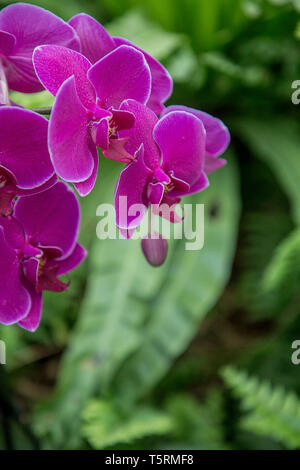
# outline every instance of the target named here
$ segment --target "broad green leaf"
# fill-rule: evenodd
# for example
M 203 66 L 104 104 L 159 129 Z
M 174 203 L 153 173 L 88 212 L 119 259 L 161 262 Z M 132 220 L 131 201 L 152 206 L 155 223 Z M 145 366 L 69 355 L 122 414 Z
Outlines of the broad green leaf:
M 206 208 L 205 233 L 206 239 L 203 251 L 185 251 L 185 240 L 171 243 L 168 261 L 162 268 L 157 270 L 149 266 L 143 258 L 139 242 L 119 240 L 95 241 L 89 257 L 90 266 L 86 292 L 75 331 L 70 340 L 70 346 L 63 360 L 54 407 L 50 409 L 47 420 L 52 421 L 52 430 L 60 439 L 70 447 L 76 447 L 78 435 L 62 431 L 73 427 L 88 399 L 95 394 L 111 394 L 118 399 L 129 399 L 133 403 L 142 395 L 156 385 L 168 370 L 174 360 L 184 351 L 195 334 L 203 318 L 216 303 L 230 275 L 239 218 L 239 196 L 236 169 L 233 159 L 228 166 L 211 177 L 211 188 L 192 199 L 194 203 L 204 203 Z
M 211 187 L 205 192 L 194 197 L 193 203 L 204 203 L 206 208 L 205 233 L 205 246 L 201 252 L 185 251 L 183 243 L 177 245 L 169 266 L 167 276 L 159 294 L 152 299 L 151 312 L 147 322 L 141 331 L 142 342 L 140 346 L 122 366 L 113 384 L 112 388 L 121 400 L 136 400 L 151 389 L 166 373 L 174 360 L 184 351 L 195 334 L 203 318 L 216 303 L 225 286 L 231 271 L 232 258 L 234 253 L 239 216 L 239 198 L 237 178 L 234 162 L 230 160 L 229 166 L 211 176 Z
M 256 156 L 260 157 L 269 165 L 276 175 L 282 187 L 290 199 L 294 221 L 298 224 L 300 223 L 300 193 L 299 189 L 300 175 L 300 143 L 299 124 L 281 117 L 281 120 L 274 120 L 244 119 L 235 125 L 241 136 L 251 148 Z

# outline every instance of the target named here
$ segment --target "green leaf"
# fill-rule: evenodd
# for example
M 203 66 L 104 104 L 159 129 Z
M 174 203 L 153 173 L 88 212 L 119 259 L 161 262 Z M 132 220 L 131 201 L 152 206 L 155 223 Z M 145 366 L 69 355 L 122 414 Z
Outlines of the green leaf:
M 300 173 L 300 136 L 298 123 L 282 118 L 279 120 L 274 119 L 262 120 L 256 118 L 254 119 L 243 119 L 236 123 L 236 127 L 242 137 L 258 157 L 261 158 L 269 165 L 276 175 L 282 187 L 285 191 L 291 202 L 293 217 L 296 223 L 300 225 L 300 193 L 299 189 Z
M 264 74 L 264 70 L 259 66 L 250 66 L 246 67 L 234 62 L 230 59 L 224 54 L 220 52 L 213 52 L 215 51 L 202 54 L 201 58 L 204 65 L 205 65 L 219 73 L 220 73 L 239 81 L 250 87 L 254 87 L 263 83 L 265 79 Z
M 88 404 L 84 411 L 83 416 L 84 423 L 82 428 L 84 436 L 92 446 L 97 449 L 102 449 L 126 444 L 130 444 L 136 440 L 151 436 L 160 436 L 169 433 L 173 427 L 172 419 L 165 413 L 147 407 L 138 407 L 130 410 L 130 414 L 124 414 L 124 412 L 119 410 L 109 401 L 98 401 L 94 400 Z
M 177 32 L 179 31 L 189 36 L 197 51 L 202 50 L 214 49 L 231 39 L 234 34 L 241 29 L 247 18 L 242 7 L 244 0 L 212 0 L 208 1 L 204 0 L 105 0 L 99 0 L 106 10 L 112 13 L 114 16 L 126 13 L 131 8 L 137 8 L 143 11 L 153 21 L 162 26 L 165 30 Z
M 183 43 L 184 37 L 178 34 L 165 31 L 154 23 L 150 22 L 140 11 L 133 10 L 109 24 L 106 27 L 111 35 L 125 37 L 139 46 L 153 56 L 160 60 L 167 58 L 172 53 Z
M 54 101 L 54 97 L 47 91 L 43 91 L 39 93 L 26 94 L 17 92 L 11 92 L 10 98 L 14 102 L 23 107 L 28 108 L 49 107 L 53 105 Z
M 292 392 L 288 392 L 279 386 L 272 387 L 270 383 L 266 381 L 261 381 L 255 377 L 249 377 L 244 371 L 239 371 L 232 367 L 227 367 L 222 371 L 222 376 L 226 383 L 232 390 L 235 396 L 240 399 L 242 408 L 246 414 L 242 419 L 240 424 L 243 429 L 247 430 L 259 435 L 268 436 L 283 443 L 287 448 L 294 449 L 300 447 L 300 400 L 298 396 Z
M 267 268 L 265 272 L 263 283 L 265 290 L 276 290 L 283 293 L 289 297 L 294 294 L 298 293 L 300 280 L 300 229 L 296 229 L 280 244 L 275 253 L 273 258 Z
M 212 390 L 203 402 L 201 403 L 189 394 L 180 394 L 172 396 L 167 402 L 167 410 L 169 414 L 173 419 L 174 423 L 173 439 L 184 444 L 184 448 L 188 448 L 202 450 L 218 450 L 227 448 L 224 442 L 224 431 L 222 422 L 224 418 L 223 403 L 221 391 Z M 170 448 L 168 441 L 164 447 L 160 446 L 160 448 Z
M 232 259 L 234 254 L 239 216 L 239 199 L 237 177 L 234 161 L 230 160 L 228 167 L 211 176 L 211 187 L 206 191 L 194 197 L 192 202 L 205 204 L 206 209 L 205 232 L 205 245 L 202 251 L 197 252 L 185 251 L 183 242 L 177 245 L 169 265 L 166 279 L 159 294 L 152 299 L 152 305 L 151 314 L 140 333 L 142 337 L 142 344 L 121 367 L 113 385 L 121 400 L 126 399 L 135 400 L 150 390 L 164 375 L 178 356 L 184 351 L 195 334 L 203 318 L 216 303 L 224 288 L 231 272 Z M 209 216 L 216 210 L 215 217 Z
M 206 240 L 203 251 L 185 251 L 185 240 L 171 243 L 167 263 L 160 269 L 155 269 L 148 265 L 142 256 L 140 242 L 119 240 L 95 241 L 90 253 L 90 266 L 85 297 L 81 308 L 77 325 L 70 341 L 70 346 L 63 360 L 54 406 L 47 419 L 47 429 L 51 420 L 51 429 L 58 439 L 68 439 L 68 446 L 77 447 L 79 435 L 61 430 L 72 428 L 86 402 L 96 393 L 113 394 L 116 399 L 133 404 L 144 394 L 156 385 L 169 369 L 176 358 L 184 351 L 195 334 L 203 318 L 216 303 L 224 288 L 229 277 L 235 248 L 239 214 L 239 198 L 237 176 L 233 159 L 228 166 L 211 177 L 211 188 L 192 199 L 194 203 L 204 203 L 206 208 L 205 234 Z

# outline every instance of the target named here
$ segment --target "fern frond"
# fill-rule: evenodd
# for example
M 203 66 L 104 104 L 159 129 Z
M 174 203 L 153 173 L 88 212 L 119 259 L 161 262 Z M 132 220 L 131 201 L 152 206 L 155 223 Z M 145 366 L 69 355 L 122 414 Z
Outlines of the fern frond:
M 113 403 L 107 400 L 93 400 L 87 406 L 83 414 L 83 425 L 82 430 L 83 434 L 91 445 L 96 449 L 102 449 L 122 445 L 127 445 L 137 440 L 151 436 L 159 436 L 167 434 L 172 431 L 173 425 L 171 418 L 165 413 L 153 409 L 149 407 L 137 407 L 129 414 L 124 415 Z
M 285 295 L 291 296 L 299 291 L 300 281 L 300 229 L 298 228 L 289 235 L 278 247 L 272 260 L 266 270 L 263 281 L 263 288 L 268 291 L 276 290 L 285 292 Z
M 288 392 L 279 386 L 273 387 L 268 381 L 262 381 L 255 377 L 249 377 L 246 372 L 239 371 L 232 367 L 227 367 L 222 372 L 222 376 L 227 386 L 231 388 L 234 394 L 241 402 L 241 407 L 245 414 L 241 419 L 240 425 L 242 429 L 252 432 L 259 435 L 268 436 L 284 444 L 287 448 L 292 449 L 300 447 L 300 398 L 292 392 Z

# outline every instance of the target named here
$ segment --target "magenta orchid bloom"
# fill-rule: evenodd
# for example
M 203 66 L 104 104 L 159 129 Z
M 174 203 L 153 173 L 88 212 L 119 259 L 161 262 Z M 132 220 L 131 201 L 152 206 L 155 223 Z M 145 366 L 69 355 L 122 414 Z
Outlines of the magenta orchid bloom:
M 0 218 L 0 254 L 1 258 L 0 277 L 1 288 L 0 295 L 0 322 L 6 325 L 17 323 L 22 327 L 30 331 L 35 331 L 40 323 L 42 307 L 42 292 L 46 290 L 56 292 L 60 292 L 68 289 L 68 285 L 60 280 L 60 276 L 70 272 L 84 260 L 86 252 L 82 246 L 77 243 L 80 215 L 78 202 L 73 192 L 63 182 L 59 182 L 48 190 L 36 195 L 18 199 L 15 206 L 14 217 Z
M 0 216 L 7 216 L 11 214 L 13 210 L 13 201 L 15 196 L 28 195 L 40 192 L 52 186 L 57 180 L 50 158 L 47 143 L 48 120 L 43 117 L 31 111 L 16 107 L 1 106 L 0 109 Z
M 77 33 L 81 46 L 81 53 L 93 64 L 118 47 L 122 45 L 130 45 L 143 53 L 150 68 L 152 79 L 152 84 L 151 93 L 147 105 L 151 109 L 158 115 L 163 111 L 165 103 L 172 93 L 173 87 L 173 82 L 171 77 L 167 70 L 155 59 L 147 53 L 124 38 L 115 37 L 111 37 L 101 24 L 100 24 L 93 18 L 85 14 L 79 14 L 70 19 L 69 23 Z
M 56 44 L 79 50 L 79 42 L 73 29 L 61 19 L 48 11 L 36 6 L 22 3 L 18 3 L 6 7 L 0 13 L 0 81 L 4 72 L 9 88 L 20 92 L 31 93 L 41 91 L 43 88 L 35 73 L 32 62 L 32 54 L 35 47 L 41 44 Z M 9 104 L 2 101 L 0 104 Z
M 206 139 L 206 132 L 202 122 L 190 113 L 179 111 L 170 113 L 160 120 L 150 109 L 132 100 L 128 100 L 122 104 L 121 109 L 132 112 L 136 117 L 136 125 L 130 130 L 120 132 L 123 136 L 128 138 L 127 151 L 136 155 L 136 159 L 122 170 L 116 189 L 115 201 L 117 224 L 122 231 L 127 230 L 130 237 L 133 230 L 140 224 L 150 204 L 160 207 L 165 204 L 172 209 L 168 214 L 170 222 L 179 222 L 173 206 L 180 202 L 182 196 L 196 193 L 205 189 L 209 183 L 203 168 L 204 166 Z M 137 215 L 130 214 L 130 208 L 138 205 L 142 208 Z M 126 209 L 122 207 L 122 197 L 127 197 Z
M 97 147 L 101 148 L 105 156 L 126 163 L 132 160 L 132 156 L 125 151 L 126 139 L 119 139 L 119 132 L 124 129 L 128 129 L 134 126 L 135 120 L 133 113 L 119 109 L 125 99 L 131 98 L 144 104 L 148 101 L 151 90 L 151 74 L 147 63 L 142 53 L 129 46 L 122 46 L 116 49 L 93 65 L 82 55 L 69 49 L 57 46 L 41 46 L 36 49 L 33 56 L 36 72 L 41 82 L 56 98 L 49 123 L 49 146 L 52 162 L 57 174 L 66 181 L 73 183 L 80 195 L 85 196 L 92 190 L 97 176 L 98 168 L 98 156 Z
M 217 158 L 225 152 L 230 143 L 230 134 L 228 129 L 220 119 L 216 118 L 205 112 L 184 106 L 170 106 L 163 112 L 163 116 L 175 111 L 184 111 L 192 114 L 199 119 L 200 119 L 204 126 L 206 131 L 206 153 L 205 157 L 204 170 L 207 175 L 217 170 L 226 165 L 226 160 L 219 158 Z

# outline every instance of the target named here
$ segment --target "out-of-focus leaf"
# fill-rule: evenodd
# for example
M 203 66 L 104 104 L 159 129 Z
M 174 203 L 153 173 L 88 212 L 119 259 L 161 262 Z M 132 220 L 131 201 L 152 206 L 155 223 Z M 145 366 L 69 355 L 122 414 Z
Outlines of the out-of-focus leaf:
M 124 414 L 124 412 L 117 410 L 115 406 L 109 401 L 99 401 L 93 400 L 85 409 L 83 415 L 83 435 L 94 448 L 99 449 L 127 444 L 130 444 L 136 440 L 154 436 L 161 436 L 170 432 L 173 428 L 173 424 L 172 420 L 166 413 L 158 411 L 154 409 L 145 407 L 138 407 L 130 410 L 130 414 Z
M 213 390 L 202 404 L 189 394 L 181 394 L 173 396 L 168 400 L 166 408 L 169 414 L 173 419 L 174 423 L 173 440 L 176 436 L 176 441 L 183 443 L 184 448 L 188 448 L 202 450 L 218 450 L 227 448 L 224 442 L 224 435 L 222 423 L 224 413 L 221 392 Z M 174 447 L 168 442 L 163 442 L 162 448 L 168 449 Z
M 113 22 L 106 26 L 111 35 L 125 37 L 136 44 L 155 57 L 160 60 L 167 58 L 172 53 L 183 43 L 184 37 L 178 34 L 165 31 L 160 27 L 148 20 L 141 12 L 133 10 L 120 18 L 113 21 Z
M 252 66 L 244 67 L 238 64 L 233 62 L 229 59 L 223 54 L 218 52 L 209 52 L 202 55 L 202 60 L 205 65 L 220 73 L 224 74 L 249 86 L 256 86 L 264 82 L 264 72 L 262 68 L 258 66 Z
M 300 229 L 297 229 L 289 235 L 280 245 L 277 249 L 274 256 L 266 270 L 263 284 L 266 290 L 276 290 L 289 297 L 295 294 L 299 291 L 300 277 Z
M 272 169 L 275 173 L 281 185 L 290 199 L 292 208 L 293 217 L 296 223 L 300 224 L 300 193 L 299 189 L 300 175 L 300 136 L 298 123 L 282 118 L 280 120 L 270 119 L 249 119 L 245 118 L 236 123 L 237 130 L 256 155 L 264 160 Z
M 184 242 L 178 245 L 171 260 L 167 277 L 159 295 L 153 297 L 151 314 L 141 332 L 142 336 L 142 344 L 122 366 L 113 384 L 114 389 L 121 400 L 135 400 L 151 389 L 163 376 L 169 368 L 172 362 L 189 344 L 203 318 L 215 304 L 223 290 L 231 271 L 232 260 L 235 248 L 240 206 L 237 176 L 234 161 L 230 160 L 229 166 L 211 176 L 211 188 L 193 198 L 194 203 L 205 204 L 206 211 L 205 230 L 205 245 L 202 251 L 196 252 L 184 250 Z
M 72 16 L 83 11 L 87 13 L 92 15 L 97 13 L 97 9 L 95 8 L 95 4 L 94 0 L 85 0 L 83 5 L 81 0 L 69 0 L 63 3 L 57 0 L 26 0 L 26 3 L 31 3 L 33 4 L 49 10 L 62 18 L 67 21 Z M 0 7 L 3 3 L 5 5 L 11 3 L 15 3 L 12 1 L 4 1 L 0 3 Z
M 187 86 L 193 86 L 196 88 L 200 88 L 203 84 L 205 80 L 206 76 L 206 70 L 202 65 L 201 67 L 196 55 L 193 50 L 189 47 L 183 47 L 179 50 L 168 60 L 167 67 L 174 81 L 178 83 L 183 83 Z
M 22 106 L 26 108 L 32 108 L 45 107 L 52 106 L 54 102 L 54 97 L 46 90 L 38 93 L 27 94 L 16 92 L 12 92 L 10 96 L 11 100 L 17 104 Z
M 129 8 L 138 8 L 144 11 L 151 20 L 162 26 L 165 30 L 182 33 L 189 36 L 195 49 L 200 50 L 211 50 L 218 46 L 222 45 L 232 39 L 234 33 L 238 32 L 247 20 L 247 14 L 243 8 L 243 0 L 212 0 L 208 1 L 204 0 L 162 0 L 101 0 L 101 6 L 114 15 L 124 15 Z

